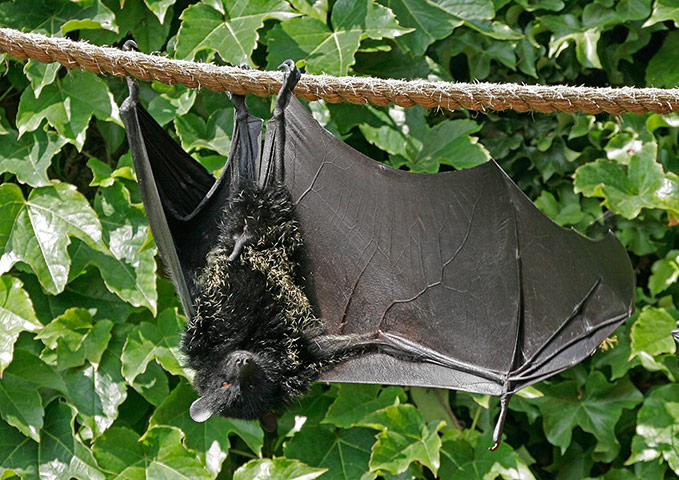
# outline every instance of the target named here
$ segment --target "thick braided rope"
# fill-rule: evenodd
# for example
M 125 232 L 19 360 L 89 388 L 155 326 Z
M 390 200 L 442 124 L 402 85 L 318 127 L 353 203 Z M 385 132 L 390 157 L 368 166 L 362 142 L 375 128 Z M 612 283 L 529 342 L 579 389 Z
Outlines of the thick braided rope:
M 323 99 L 331 103 L 346 102 L 355 104 L 396 105 L 406 107 L 420 105 L 429 108 L 441 107 L 446 109 L 493 110 L 498 111 L 513 109 L 518 111 L 606 113 L 619 114 L 630 112 L 640 114 L 649 112 L 668 113 L 679 110 L 679 89 L 633 88 L 600 88 L 506 84 L 432 82 L 419 80 L 409 81 L 363 77 L 339 77 L 304 74 L 295 89 L 295 95 L 307 100 Z M 132 76 L 145 81 L 155 80 L 168 84 L 180 84 L 193 88 L 205 88 L 216 91 L 229 91 L 240 94 L 251 93 L 262 97 L 276 94 L 282 82 L 282 72 L 251 70 L 171 59 L 162 56 L 122 51 L 116 48 L 95 46 L 88 43 L 24 32 L 0 27 L 0 51 L 20 59 L 32 58 L 44 63 L 58 62 L 69 68 L 80 68 L 98 74 L 108 73 L 117 76 Z

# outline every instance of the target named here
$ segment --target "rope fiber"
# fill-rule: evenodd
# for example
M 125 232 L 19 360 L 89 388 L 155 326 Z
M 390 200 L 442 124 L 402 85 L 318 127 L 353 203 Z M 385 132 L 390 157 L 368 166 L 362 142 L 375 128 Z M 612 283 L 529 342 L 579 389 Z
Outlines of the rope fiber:
M 571 113 L 581 112 L 595 114 L 605 112 L 614 114 L 633 113 L 667 113 L 679 111 L 679 89 L 637 88 L 602 88 L 484 83 L 458 83 L 417 80 L 410 81 L 364 77 L 335 77 L 327 75 L 304 74 L 294 90 L 297 96 L 306 100 L 322 99 L 331 103 L 348 102 L 353 104 L 396 105 L 404 107 L 419 105 L 429 108 L 435 108 L 501 111 L 511 109 L 521 112 L 536 111 L 546 113 L 561 111 Z M 240 94 L 252 94 L 263 97 L 277 94 L 284 75 L 278 71 L 264 71 L 171 59 L 163 56 L 124 51 L 110 47 L 101 47 L 86 43 L 5 28 L 0 28 L 0 51 L 19 59 L 31 58 L 44 63 L 57 62 L 69 68 L 79 68 L 98 74 L 110 74 L 116 76 L 131 76 L 144 81 L 157 81 L 167 84 L 180 84 L 192 88 L 205 88 L 219 92 L 228 91 Z

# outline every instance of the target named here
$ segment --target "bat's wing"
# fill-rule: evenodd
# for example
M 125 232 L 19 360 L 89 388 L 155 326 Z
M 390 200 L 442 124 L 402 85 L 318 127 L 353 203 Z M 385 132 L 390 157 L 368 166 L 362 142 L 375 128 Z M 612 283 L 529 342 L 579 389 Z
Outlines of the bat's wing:
M 291 99 L 285 115 L 284 179 L 292 194 L 305 239 L 307 292 L 330 333 L 343 334 L 380 331 L 395 346 L 428 358 L 426 363 L 411 363 L 378 353 L 349 361 L 328 372 L 322 379 L 333 381 L 433 386 L 504 396 L 577 363 L 595 350 L 601 341 L 629 316 L 633 308 L 633 270 L 624 249 L 611 233 L 598 243 L 555 224 L 534 206 L 494 161 L 466 170 L 433 174 L 418 174 L 392 169 L 368 158 L 344 144 L 319 125 L 297 99 Z
M 132 80 L 128 79 L 130 94 L 120 108 L 135 166 L 141 194 L 153 235 L 162 259 L 169 269 L 186 314 L 191 319 L 194 314 L 193 302 L 197 296 L 196 277 L 204 265 L 206 255 L 215 245 L 219 233 L 218 222 L 226 201 L 243 179 L 251 179 L 259 158 L 262 126 L 262 120 L 249 114 L 245 109 L 242 97 L 234 95 L 232 99 L 236 109 L 231 151 L 221 175 L 217 179 L 198 162 L 186 153 L 140 104 L 137 86 Z

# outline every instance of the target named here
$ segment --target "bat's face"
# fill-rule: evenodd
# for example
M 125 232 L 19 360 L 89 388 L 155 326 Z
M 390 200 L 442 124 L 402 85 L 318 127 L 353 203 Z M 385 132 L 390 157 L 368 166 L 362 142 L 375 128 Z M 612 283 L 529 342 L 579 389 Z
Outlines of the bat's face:
M 271 381 L 266 373 L 266 361 L 256 354 L 246 351 L 235 351 L 228 355 L 216 369 L 212 369 L 203 376 L 201 371 L 196 385 L 202 396 L 192 404 L 190 414 L 195 421 L 204 421 L 214 414 L 226 417 L 249 419 L 256 419 L 268 413 L 281 402 L 279 391 L 275 383 Z

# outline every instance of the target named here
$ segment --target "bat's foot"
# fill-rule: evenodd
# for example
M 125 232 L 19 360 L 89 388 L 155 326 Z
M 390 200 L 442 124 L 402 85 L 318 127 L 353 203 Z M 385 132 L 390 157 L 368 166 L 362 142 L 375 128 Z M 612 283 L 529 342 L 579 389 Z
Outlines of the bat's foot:
M 274 111 L 274 116 L 278 116 L 282 115 L 284 110 L 295 87 L 301 77 L 301 73 L 293 60 L 289 59 L 280 64 L 278 68 L 282 68 L 285 70 L 284 79 L 279 92 Z
M 501 396 L 500 401 L 501 408 L 500 413 L 493 432 L 493 440 L 494 444 L 489 449 L 490 451 L 494 451 L 498 449 L 501 443 L 502 439 L 502 432 L 508 409 L 508 405 L 511 398 L 511 394 L 506 393 Z
M 245 245 L 252 240 L 254 237 L 249 230 L 247 224 L 240 235 L 234 235 L 233 239 L 235 243 L 232 251 L 227 259 L 228 262 L 231 262 L 237 259 L 240 255 Z
M 122 47 L 123 52 L 124 51 L 137 51 L 139 50 L 138 46 L 134 40 L 132 39 L 128 39 L 130 40 L 125 41 Z

